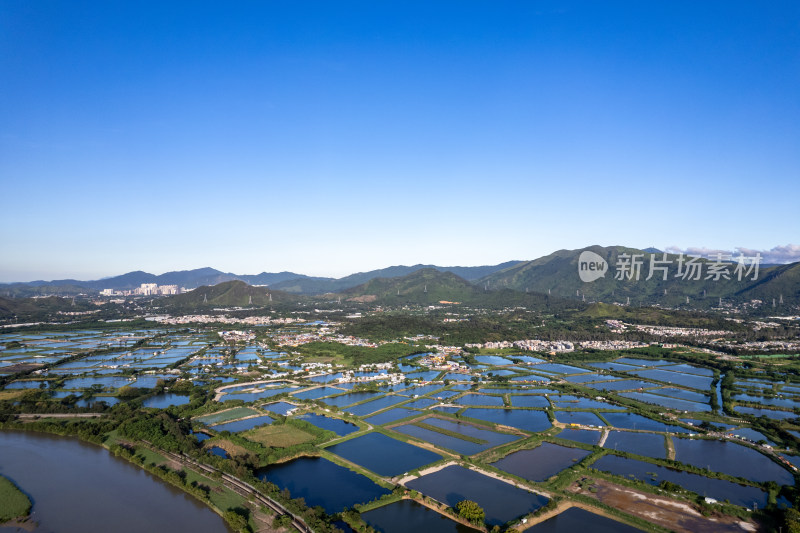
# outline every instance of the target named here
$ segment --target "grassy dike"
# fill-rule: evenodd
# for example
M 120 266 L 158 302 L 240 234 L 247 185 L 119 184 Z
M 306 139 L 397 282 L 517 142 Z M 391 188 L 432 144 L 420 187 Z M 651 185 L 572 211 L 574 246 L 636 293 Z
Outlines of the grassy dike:
M 13 520 L 20 520 L 26 518 L 30 513 L 32 504 L 28 496 L 24 493 L 9 479 L 0 474 L 0 525 Z

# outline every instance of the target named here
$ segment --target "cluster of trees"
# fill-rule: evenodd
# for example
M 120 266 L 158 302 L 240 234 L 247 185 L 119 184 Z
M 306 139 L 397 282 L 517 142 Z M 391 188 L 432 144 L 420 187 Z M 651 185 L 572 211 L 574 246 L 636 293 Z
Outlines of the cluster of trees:
M 195 442 L 187 436 L 190 429 L 188 422 L 175 419 L 165 412 L 151 413 L 134 411 L 119 424 L 118 431 L 121 436 L 134 440 L 146 441 L 161 449 L 172 452 L 189 452 L 195 448 Z
M 462 500 L 457 503 L 455 508 L 458 515 L 463 518 L 476 525 L 483 525 L 485 518 L 485 511 L 475 502 L 471 500 Z

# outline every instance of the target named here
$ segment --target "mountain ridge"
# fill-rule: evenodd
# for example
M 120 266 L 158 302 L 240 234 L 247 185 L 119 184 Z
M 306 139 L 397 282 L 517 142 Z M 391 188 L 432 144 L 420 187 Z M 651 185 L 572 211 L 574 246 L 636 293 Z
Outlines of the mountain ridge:
M 444 271 L 452 271 L 469 279 L 474 279 L 512 265 L 520 261 L 509 261 L 502 264 L 471 267 L 441 267 L 433 265 L 395 266 L 369 271 L 356 273 L 340 278 L 314 277 L 287 271 L 274 273 L 264 272 L 253 275 L 241 275 L 223 272 L 210 267 L 188 270 L 172 271 L 157 275 L 138 270 L 115 276 L 95 280 L 83 281 L 71 279 L 6 283 L 0 284 L 0 294 L 7 297 L 22 297 L 49 294 L 75 295 L 88 291 L 98 292 L 103 289 L 124 290 L 131 290 L 145 283 L 154 283 L 158 285 L 175 285 L 189 289 L 212 285 L 235 280 L 243 281 L 250 285 L 266 285 L 279 290 L 302 294 L 321 294 L 329 292 L 336 292 L 358 285 L 376 277 L 397 277 L 425 268 L 433 268 Z
M 571 250 L 562 249 L 534 260 L 521 263 L 481 278 L 475 282 L 490 287 L 505 287 L 520 291 L 526 290 L 551 294 L 557 296 L 609 303 L 630 303 L 637 305 L 656 304 L 672 307 L 689 304 L 698 307 L 711 307 L 719 304 L 719 299 L 740 301 L 760 300 L 771 305 L 771 299 L 800 302 L 800 262 L 774 266 L 761 266 L 756 280 L 744 276 L 739 281 L 732 273 L 735 263 L 727 263 L 730 279 L 707 277 L 713 261 L 703 258 L 697 261 L 701 266 L 700 280 L 684 279 L 678 275 L 679 255 L 652 252 L 621 246 L 594 246 Z M 594 252 L 608 264 L 606 275 L 590 282 L 583 282 L 579 275 L 579 257 L 584 252 Z M 630 256 L 641 254 L 642 263 L 639 279 L 616 279 L 615 268 L 628 261 Z M 667 279 L 663 280 L 663 272 L 655 269 L 650 280 L 650 260 L 663 261 L 666 256 Z
M 679 256 L 650 248 L 651 252 L 630 247 L 593 245 L 577 249 L 562 249 L 530 261 L 510 261 L 498 264 L 472 267 L 441 267 L 434 265 L 399 265 L 353 274 L 339 278 L 313 277 L 286 271 L 251 275 L 237 275 L 206 267 L 198 269 L 168 272 L 160 275 L 137 271 L 95 281 L 61 280 L 8 284 L 0 284 L 0 296 L 8 298 L 54 295 L 69 296 L 111 288 L 117 290 L 130 290 L 144 283 L 181 286 L 190 289 L 233 281 L 241 281 L 249 285 L 269 286 L 270 290 L 297 295 L 350 294 L 350 290 L 378 279 L 395 279 L 421 272 L 431 275 L 430 271 L 449 273 L 485 291 L 506 290 L 547 294 L 564 298 L 597 302 L 642 305 L 686 306 L 708 308 L 719 304 L 720 299 L 738 302 L 761 300 L 767 305 L 784 301 L 793 305 L 800 302 L 800 262 L 774 266 L 762 265 L 757 279 L 706 279 L 705 274 L 713 261 L 706 259 L 699 260 L 704 276 L 699 280 L 677 278 L 675 270 Z M 594 252 L 609 266 L 605 276 L 590 282 L 580 280 L 578 258 L 582 252 Z M 625 257 L 640 254 L 642 260 L 640 280 L 615 279 L 614 270 Z M 667 279 L 663 279 L 659 272 L 648 281 L 650 259 L 659 259 L 666 257 L 671 264 Z M 467 294 L 461 282 L 445 281 L 439 280 L 465 298 Z M 379 291 L 380 283 L 376 282 L 368 290 Z M 442 295 L 443 300 L 455 299 Z

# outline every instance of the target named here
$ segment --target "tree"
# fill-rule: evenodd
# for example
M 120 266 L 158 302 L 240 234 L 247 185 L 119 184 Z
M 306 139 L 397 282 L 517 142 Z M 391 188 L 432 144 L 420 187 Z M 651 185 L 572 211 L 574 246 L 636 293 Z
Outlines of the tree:
M 485 512 L 476 502 L 469 500 L 463 500 L 457 503 L 456 508 L 458 515 L 474 524 L 482 524 L 485 519 Z
M 285 514 L 280 516 L 273 520 L 273 527 L 279 528 L 288 527 L 292 524 L 292 519 L 290 515 Z
M 223 516 L 224 520 L 229 524 L 234 531 L 241 532 L 247 532 L 251 531 L 247 519 L 243 514 L 244 509 L 237 508 L 235 509 L 230 509 L 225 512 Z

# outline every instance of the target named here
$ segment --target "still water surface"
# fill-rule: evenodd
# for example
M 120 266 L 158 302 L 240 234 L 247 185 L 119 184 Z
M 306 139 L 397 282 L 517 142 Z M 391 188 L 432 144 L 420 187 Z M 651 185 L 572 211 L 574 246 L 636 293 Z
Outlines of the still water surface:
M 302 457 L 292 461 L 263 468 L 256 472 L 257 477 L 274 483 L 282 489 L 287 487 L 293 498 L 303 497 L 309 507 L 322 506 L 329 515 L 353 506 L 356 503 L 364 503 L 391 492 L 376 484 L 366 477 L 319 457 Z

